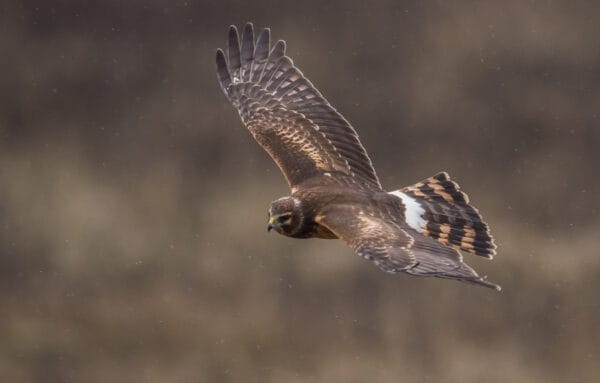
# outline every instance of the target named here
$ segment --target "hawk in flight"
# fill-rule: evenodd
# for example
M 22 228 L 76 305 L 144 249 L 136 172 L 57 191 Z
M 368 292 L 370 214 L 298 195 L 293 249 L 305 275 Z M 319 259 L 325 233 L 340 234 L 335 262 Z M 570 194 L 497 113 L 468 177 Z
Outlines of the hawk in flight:
M 286 43 L 280 39 L 270 48 L 270 29 L 263 29 L 255 43 L 253 25 L 249 22 L 245 27 L 240 41 L 237 29 L 231 25 L 228 38 L 227 55 L 220 48 L 216 53 L 217 75 L 222 89 L 255 139 L 270 155 L 282 171 L 291 189 L 291 195 L 276 199 L 269 207 L 268 229 L 289 237 L 341 239 L 362 257 L 373 262 L 385 272 L 454 279 L 500 290 L 500 286 L 483 279 L 469 266 L 463 262 L 461 251 L 489 258 L 494 257 L 496 248 L 487 225 L 467 197 L 444 171 L 413 185 L 391 192 L 383 190 L 370 160 L 353 127 L 322 95 L 285 54 Z

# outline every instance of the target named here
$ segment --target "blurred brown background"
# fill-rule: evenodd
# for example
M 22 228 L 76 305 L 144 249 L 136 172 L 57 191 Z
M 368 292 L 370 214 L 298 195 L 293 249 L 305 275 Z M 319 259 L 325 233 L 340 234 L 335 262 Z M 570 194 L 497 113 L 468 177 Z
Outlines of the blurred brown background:
M 191 1 L 9 1 L 0 6 L 0 379 L 5 382 L 587 382 L 600 380 L 600 284 L 599 237 L 600 5 L 593 1 L 420 2 L 416 1 L 346 2 L 205 2 Z M 225 43 L 228 25 L 249 22 L 272 28 L 274 38 L 287 39 L 290 57 L 356 127 L 388 191 L 446 170 L 464 187 L 491 225 L 500 251 L 493 263 L 468 255 L 469 264 L 505 288 L 502 293 L 450 281 L 386 275 L 338 241 L 300 241 L 265 233 L 268 202 L 288 192 L 282 175 L 245 129 L 219 89 L 214 71 L 214 51 Z

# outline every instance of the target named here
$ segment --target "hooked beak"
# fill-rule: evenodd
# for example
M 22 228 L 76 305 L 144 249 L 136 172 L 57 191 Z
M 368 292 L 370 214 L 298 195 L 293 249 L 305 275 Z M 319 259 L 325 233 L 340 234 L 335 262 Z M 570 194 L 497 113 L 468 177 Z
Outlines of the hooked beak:
M 276 218 L 274 217 L 270 217 L 268 222 L 267 231 L 270 232 L 276 225 L 275 226 Z

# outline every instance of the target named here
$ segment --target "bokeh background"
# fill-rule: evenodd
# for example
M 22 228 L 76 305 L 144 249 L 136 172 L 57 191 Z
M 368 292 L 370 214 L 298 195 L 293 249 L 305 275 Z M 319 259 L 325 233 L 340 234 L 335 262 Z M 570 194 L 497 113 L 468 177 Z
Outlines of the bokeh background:
M 0 9 L 0 381 L 11 382 L 586 382 L 600 381 L 600 256 L 598 248 L 600 176 L 600 3 L 592 1 L 298 1 L 8 1 Z M 386 188 L 392 190 L 446 170 L 458 181 L 491 225 L 500 249 L 494 262 L 467 255 L 470 265 L 505 288 L 501 293 L 451 281 L 384 274 L 337 241 L 288 239 L 265 231 L 268 202 L 288 193 L 282 175 L 245 129 L 219 89 L 214 72 L 214 50 L 224 45 L 229 24 L 271 26 L 274 38 L 287 39 L 289 55 L 322 92 L 356 126 Z

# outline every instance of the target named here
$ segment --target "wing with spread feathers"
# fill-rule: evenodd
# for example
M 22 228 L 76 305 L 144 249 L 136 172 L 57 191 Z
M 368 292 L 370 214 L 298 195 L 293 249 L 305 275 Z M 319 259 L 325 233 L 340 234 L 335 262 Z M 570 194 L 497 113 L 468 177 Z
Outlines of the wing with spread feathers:
M 380 184 L 370 160 L 355 131 L 344 117 L 337 112 L 285 54 L 285 42 L 280 40 L 270 49 L 270 29 L 264 29 L 255 43 L 252 23 L 248 23 L 244 29 L 240 45 L 237 29 L 233 25 L 229 32 L 227 59 L 224 52 L 218 49 L 216 57 L 218 79 L 225 94 L 238 111 L 243 122 L 257 141 L 270 155 L 281 169 L 291 189 L 316 176 L 325 176 L 353 181 L 357 186 L 380 190 Z

